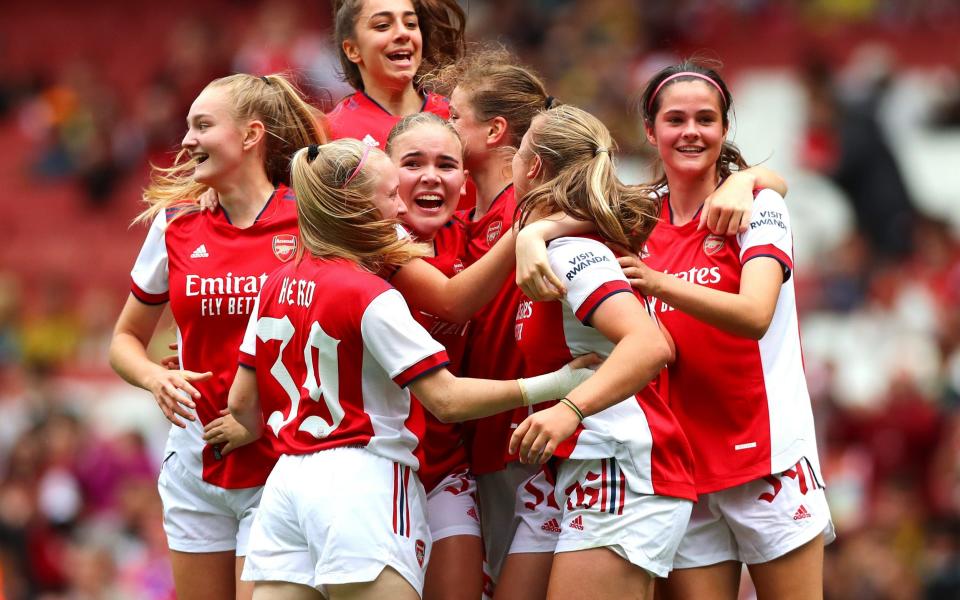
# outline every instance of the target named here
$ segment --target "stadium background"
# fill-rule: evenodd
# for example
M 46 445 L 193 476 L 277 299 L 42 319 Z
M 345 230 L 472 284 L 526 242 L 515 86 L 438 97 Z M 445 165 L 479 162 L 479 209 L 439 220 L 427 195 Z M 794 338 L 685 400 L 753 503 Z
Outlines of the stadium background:
M 528 0 L 470 0 L 468 28 L 472 41 L 502 41 L 544 75 L 554 96 L 594 112 L 615 131 L 626 177 L 643 179 L 647 160 L 634 104 L 645 79 L 663 64 L 694 54 L 721 59 L 736 102 L 735 139 L 751 162 L 763 162 L 786 176 L 796 233 L 798 286 L 808 379 L 813 397 L 829 496 L 840 539 L 826 551 L 827 599 L 960 598 L 960 150 L 960 6 L 955 0 Z M 4 209 L 0 230 L 0 598 L 101 599 L 173 597 L 154 479 L 167 426 L 151 397 L 122 383 L 105 364 L 111 329 L 128 289 L 128 272 L 146 230 L 127 226 L 137 211 L 149 161 L 166 162 L 182 135 L 187 107 L 206 81 L 235 70 L 261 73 L 293 69 L 318 103 L 339 99 L 348 90 L 335 78 L 327 3 L 248 0 L 150 3 L 95 0 L 82 3 L 7 0 L 0 25 L 0 179 Z M 154 351 L 161 357 L 173 335 L 168 320 Z

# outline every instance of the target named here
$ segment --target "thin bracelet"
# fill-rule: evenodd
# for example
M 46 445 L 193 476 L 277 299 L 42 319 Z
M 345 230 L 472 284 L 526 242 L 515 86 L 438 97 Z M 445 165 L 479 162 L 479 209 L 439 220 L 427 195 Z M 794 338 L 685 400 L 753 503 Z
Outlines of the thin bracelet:
M 584 416 L 581 410 L 571 401 L 568 398 L 564 397 L 559 399 L 559 402 L 569 407 L 578 417 L 582 423 Z

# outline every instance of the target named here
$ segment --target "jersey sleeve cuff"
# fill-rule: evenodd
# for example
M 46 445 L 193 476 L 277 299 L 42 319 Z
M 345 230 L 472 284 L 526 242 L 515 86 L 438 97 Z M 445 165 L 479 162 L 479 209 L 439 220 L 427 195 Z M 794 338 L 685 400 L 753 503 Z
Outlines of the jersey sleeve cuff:
M 422 359 L 393 378 L 394 382 L 401 387 L 405 387 L 418 378 L 445 366 L 449 364 L 449 359 L 445 350 Z
M 239 354 L 238 365 L 252 370 L 255 370 L 256 361 L 254 356 L 242 351 Z
M 633 292 L 628 282 L 622 281 L 608 281 L 595 290 L 584 300 L 576 311 L 576 317 L 585 325 L 589 325 L 589 321 L 593 313 L 601 303 L 609 297 L 617 293 L 626 292 Z
M 145 291 L 140 288 L 135 281 L 131 278 L 131 293 L 142 303 L 150 305 L 157 305 L 165 303 L 169 300 L 169 292 L 165 292 L 157 294 L 152 294 Z
M 784 252 L 779 248 L 773 245 L 764 245 L 750 248 L 744 253 L 741 259 L 741 265 L 745 264 L 750 260 L 760 257 L 768 257 L 776 260 L 781 264 L 785 283 L 791 277 L 793 266 L 792 259 Z

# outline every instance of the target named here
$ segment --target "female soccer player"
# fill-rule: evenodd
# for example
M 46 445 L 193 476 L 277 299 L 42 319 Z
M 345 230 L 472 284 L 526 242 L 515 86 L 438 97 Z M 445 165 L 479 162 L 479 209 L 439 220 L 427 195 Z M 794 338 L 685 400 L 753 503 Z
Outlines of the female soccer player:
M 660 199 L 661 221 L 648 240 L 641 261 L 632 256 L 619 259 L 634 286 L 657 299 L 656 312 L 676 342 L 676 360 L 670 367 L 670 403 L 693 445 L 699 497 L 669 578 L 657 584 L 657 597 L 736 599 L 742 562 L 747 564 L 760 598 L 821 598 L 823 545 L 835 537 L 820 477 L 811 406 L 803 372 L 792 277 L 792 234 L 783 198 L 771 189 L 758 192 L 748 230 L 737 235 L 717 236 L 698 229 L 695 221 L 706 197 L 725 176 L 746 165 L 738 150 L 726 140 L 731 96 L 727 86 L 715 71 L 691 61 L 662 70 L 649 83 L 641 100 L 647 139 L 658 151 L 664 175 L 646 190 Z
M 327 116 L 332 139 L 351 137 L 383 149 L 390 130 L 402 116 L 422 112 L 432 112 L 444 118 L 448 116 L 447 98 L 420 89 L 420 73 L 458 59 L 464 54 L 465 14 L 455 0 L 338 0 L 334 5 L 334 40 L 338 50 L 345 80 L 357 91 L 340 102 Z
M 265 429 L 282 455 L 266 485 L 243 577 L 256 581 L 257 594 L 265 598 L 316 598 L 319 591 L 331 598 L 418 598 L 430 550 L 423 487 L 414 475 L 417 413 L 406 387 L 441 421 L 458 421 L 562 396 L 591 371 L 567 366 L 546 375 L 517 382 L 454 378 L 443 366 L 448 362 L 444 348 L 416 323 L 401 295 L 376 274 L 386 267 L 398 267 L 425 253 L 421 247 L 397 236 L 392 219 L 402 211 L 397 195 L 398 173 L 387 156 L 355 140 L 343 140 L 299 151 L 292 161 L 292 181 L 297 193 L 301 235 L 306 252 L 300 259 L 273 273 L 264 284 L 241 347 L 241 364 L 230 392 L 230 411 L 255 439 Z
M 450 118 L 464 142 L 464 163 L 478 189 L 476 207 L 461 216 L 466 225 L 468 242 L 464 263 L 469 264 L 483 256 L 513 222 L 517 199 L 513 185 L 512 156 L 535 116 L 555 104 L 541 80 L 508 52 L 494 49 L 476 52 L 428 77 L 430 85 L 451 93 Z M 530 412 L 524 408 L 513 415 L 499 414 L 471 424 L 471 466 L 477 475 L 487 560 L 503 598 L 538 595 L 530 590 L 545 590 L 555 541 L 541 526 L 552 518 L 544 511 L 551 493 L 543 480 L 527 481 L 536 471 L 515 461 L 517 456 L 504 452 L 512 431 Z M 515 317 L 523 295 L 512 281 L 504 284 L 493 301 L 473 319 L 463 366 L 465 375 L 488 378 L 510 378 L 524 374 L 523 360 L 514 340 Z M 775 174 L 762 170 L 738 174 L 719 190 L 701 222 L 719 232 L 736 232 L 753 201 L 752 190 L 757 178 L 767 185 L 783 185 Z M 564 285 L 547 269 L 532 260 L 530 273 L 517 271 L 518 277 L 536 288 L 527 292 L 530 297 L 557 298 Z M 549 234 L 551 223 L 545 219 L 526 229 L 541 235 Z M 523 528 L 518 540 L 514 539 L 519 522 L 537 522 L 534 528 Z M 496 355 L 481 349 L 498 347 Z M 508 552 L 514 552 L 510 561 L 504 564 Z
M 172 425 L 159 482 L 177 595 L 182 599 L 250 597 L 252 586 L 238 584 L 236 576 L 246 554 L 249 531 L 263 485 L 276 458 L 268 442 L 259 442 L 226 457 L 217 446 L 204 446 L 202 426 L 219 418 L 227 403 L 227 393 L 236 368 L 229 349 L 239 345 L 252 305 L 267 274 L 294 257 L 299 243 L 293 194 L 286 186 L 289 160 L 297 148 L 322 140 L 322 130 L 312 109 L 284 77 L 273 75 L 260 77 L 240 74 L 212 81 L 196 98 L 187 117 L 187 131 L 174 167 L 155 170 L 154 181 L 144 194 L 150 206 L 137 220 L 154 220 L 132 272 L 131 293 L 118 320 L 110 350 L 111 365 L 127 382 L 150 391 Z M 169 370 L 147 358 L 146 348 L 168 300 L 177 325 L 180 369 Z M 222 211 L 201 213 L 195 200 L 208 187 L 218 190 Z
M 544 463 L 553 455 L 564 459 L 555 468 L 558 540 L 549 577 L 548 598 L 646 598 L 651 578 L 667 575 L 696 497 L 690 447 L 666 400 L 657 393 L 653 383 L 671 356 L 671 350 L 646 302 L 633 293 L 617 262 L 616 252 L 639 252 L 656 222 L 656 205 L 646 191 L 620 183 L 613 164 L 613 141 L 605 126 L 590 114 L 571 106 L 560 106 L 535 117 L 513 160 L 514 186 L 520 198 L 520 225 L 558 212 L 595 225 L 597 236 L 557 238 L 548 243 L 547 253 L 552 268 L 563 275 L 567 290 L 562 300 L 522 303 L 516 317 L 516 337 L 530 372 L 543 372 L 563 365 L 570 357 L 590 350 L 606 359 L 594 375 L 553 406 L 529 416 L 514 432 L 510 445 L 525 462 Z
M 427 494 L 427 519 L 433 544 L 424 590 L 424 599 L 477 600 L 482 594 L 482 569 L 483 551 L 474 477 L 470 470 L 460 424 L 442 423 L 430 414 L 426 414 L 426 431 L 421 441 L 422 459 L 418 473 Z M 424 259 L 449 277 L 464 268 L 461 258 L 465 235 L 464 223 L 458 218 L 453 218 L 465 180 L 462 145 L 459 136 L 449 123 L 432 113 L 422 112 L 403 117 L 392 130 L 387 141 L 387 152 L 399 171 L 399 195 L 406 208 L 401 220 L 417 241 L 425 243 L 428 254 Z M 450 362 L 448 369 L 454 374 L 460 374 L 460 363 L 465 349 L 469 324 L 451 323 L 419 309 L 413 316 L 445 348 Z

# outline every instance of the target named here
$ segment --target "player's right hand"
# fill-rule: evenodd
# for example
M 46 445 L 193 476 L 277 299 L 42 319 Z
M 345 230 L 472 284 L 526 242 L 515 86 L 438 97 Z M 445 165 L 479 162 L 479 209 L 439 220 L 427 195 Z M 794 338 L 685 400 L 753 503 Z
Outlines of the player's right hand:
M 215 213 L 219 207 L 219 198 L 217 192 L 212 188 L 208 188 L 198 199 L 201 211 L 209 210 L 213 213 Z
M 530 226 L 516 233 L 516 283 L 527 297 L 535 301 L 545 301 L 561 299 L 565 294 L 566 290 L 562 282 L 551 269 L 547 255 L 545 242 L 536 232 L 534 228 Z
M 185 424 L 181 421 L 180 416 L 190 421 L 196 421 L 196 416 L 191 411 L 196 408 L 195 400 L 200 398 L 200 392 L 190 383 L 208 379 L 212 376 L 212 372 L 199 373 L 185 370 L 162 370 L 148 386 L 149 391 L 153 394 L 157 403 L 167 420 L 178 427 L 185 428 Z

